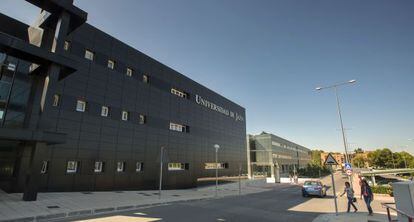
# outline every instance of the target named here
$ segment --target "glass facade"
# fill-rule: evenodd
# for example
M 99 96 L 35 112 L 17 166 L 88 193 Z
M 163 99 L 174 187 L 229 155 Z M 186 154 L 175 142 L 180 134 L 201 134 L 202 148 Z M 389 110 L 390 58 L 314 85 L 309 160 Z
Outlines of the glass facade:
M 0 123 L 0 127 L 15 128 L 22 128 L 25 117 L 28 99 L 30 92 L 31 84 L 29 75 L 29 67 L 31 63 L 17 59 L 0 52 Z

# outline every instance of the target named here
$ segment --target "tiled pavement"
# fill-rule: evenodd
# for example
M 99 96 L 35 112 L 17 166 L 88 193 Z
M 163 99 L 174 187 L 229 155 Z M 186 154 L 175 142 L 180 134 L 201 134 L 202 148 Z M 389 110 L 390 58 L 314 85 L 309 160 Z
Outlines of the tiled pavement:
M 0 193 L 0 221 L 46 221 L 60 218 L 83 215 L 104 213 L 132 209 L 144 206 L 163 204 L 180 201 L 188 201 L 212 198 L 215 198 L 215 186 L 209 186 L 195 189 L 175 190 L 170 190 L 162 191 L 162 195 L 160 199 L 157 191 L 152 190 L 148 191 L 124 191 L 102 192 L 70 192 L 48 193 L 38 193 L 38 201 L 26 202 L 21 200 L 23 194 L 19 193 L 8 194 L 3 192 Z M 242 194 L 255 193 L 265 191 L 275 186 L 285 186 L 283 185 L 267 185 L 260 179 L 255 181 L 242 181 L 241 186 L 241 190 Z M 227 184 L 220 185 L 218 195 L 220 197 L 235 195 L 239 195 L 239 184 L 236 182 Z

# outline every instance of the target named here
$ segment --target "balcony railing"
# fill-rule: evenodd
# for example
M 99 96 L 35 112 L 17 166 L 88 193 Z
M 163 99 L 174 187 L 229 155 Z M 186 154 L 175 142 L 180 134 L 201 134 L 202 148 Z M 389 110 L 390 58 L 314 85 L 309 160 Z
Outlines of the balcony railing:
M 401 217 L 403 217 L 407 218 L 408 222 L 414 222 L 414 215 L 411 215 L 403 211 L 398 209 L 395 207 L 395 203 L 381 203 L 381 205 L 387 209 L 387 213 L 388 221 L 391 222 L 395 222 L 399 220 L 394 220 L 391 218 L 390 209 L 397 212 Z M 391 206 L 392 205 L 394 206 Z

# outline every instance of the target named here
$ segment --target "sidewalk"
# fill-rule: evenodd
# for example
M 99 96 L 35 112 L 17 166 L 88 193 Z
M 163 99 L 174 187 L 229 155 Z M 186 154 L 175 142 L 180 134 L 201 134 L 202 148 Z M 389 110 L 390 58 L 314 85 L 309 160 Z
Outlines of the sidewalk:
M 388 222 L 386 215 L 376 213 L 372 216 L 368 216 L 367 213 L 341 213 L 337 216 L 333 213 L 329 214 L 323 214 L 314 219 L 313 222 Z
M 17 193 L 10 194 L 4 193 L 0 193 L 0 221 L 46 221 L 56 219 L 105 213 L 118 211 L 129 210 L 145 206 L 166 204 L 174 202 L 191 201 L 205 199 L 215 198 L 215 186 L 209 186 L 200 188 L 180 190 L 168 190 L 162 191 L 162 195 L 160 199 L 157 190 L 143 191 L 121 191 L 99 192 L 71 192 L 49 193 L 38 193 L 38 201 L 30 202 L 21 201 L 22 193 Z M 241 182 L 241 190 L 242 194 L 248 194 L 266 191 L 270 188 L 264 185 L 263 180 L 247 181 Z M 219 186 L 218 197 L 239 195 L 239 183 L 234 183 L 224 184 Z

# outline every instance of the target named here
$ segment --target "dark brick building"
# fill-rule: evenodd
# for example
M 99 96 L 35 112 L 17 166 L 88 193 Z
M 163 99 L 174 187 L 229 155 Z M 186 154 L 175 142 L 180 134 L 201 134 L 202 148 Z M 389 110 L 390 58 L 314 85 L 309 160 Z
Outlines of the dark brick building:
M 87 13 L 76 7 L 71 0 L 26 0 L 42 9 L 35 25 L 30 26 L 0 13 L 0 188 L 9 192 L 24 192 L 24 200 L 35 200 L 37 191 L 76 191 L 142 189 L 150 189 L 158 187 L 160 148 L 164 147 L 165 161 L 163 186 L 167 188 L 183 188 L 195 186 L 197 178 L 214 176 L 215 160 L 214 144 L 220 144 L 219 161 L 220 175 L 238 175 L 239 163 L 246 169 L 246 138 L 245 109 L 238 105 L 92 26 L 86 23 Z

